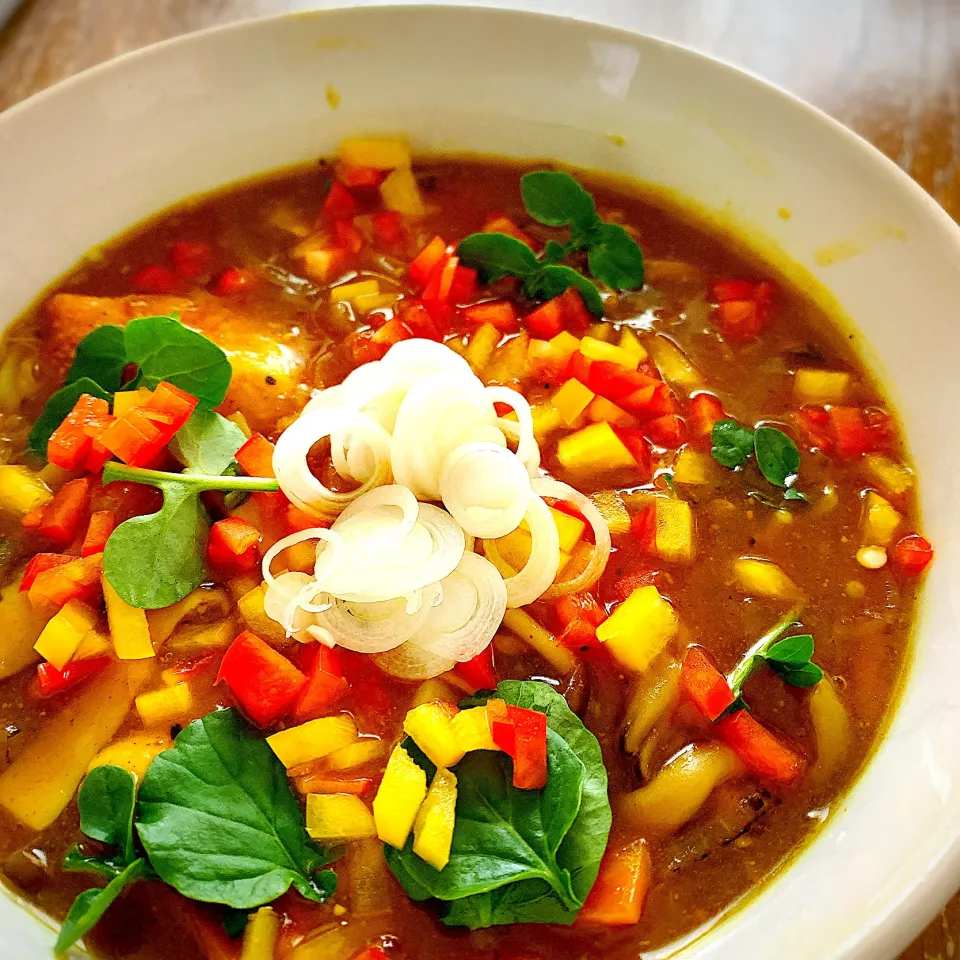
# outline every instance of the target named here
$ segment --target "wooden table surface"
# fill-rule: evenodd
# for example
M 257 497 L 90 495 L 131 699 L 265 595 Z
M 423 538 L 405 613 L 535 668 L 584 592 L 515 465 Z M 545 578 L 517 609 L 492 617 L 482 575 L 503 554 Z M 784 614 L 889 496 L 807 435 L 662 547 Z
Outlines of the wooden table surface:
M 701 49 L 749 69 L 812 102 L 865 136 L 909 173 L 957 219 L 960 212 L 960 0 L 724 0 L 527 0 L 526 6 L 576 13 L 578 9 Z M 318 4 L 296 0 L 28 0 L 0 34 L 0 110 L 81 69 L 137 47 L 204 27 L 280 11 L 307 8 Z M 900 960 L 953 960 L 960 943 L 960 898 L 958 894 Z

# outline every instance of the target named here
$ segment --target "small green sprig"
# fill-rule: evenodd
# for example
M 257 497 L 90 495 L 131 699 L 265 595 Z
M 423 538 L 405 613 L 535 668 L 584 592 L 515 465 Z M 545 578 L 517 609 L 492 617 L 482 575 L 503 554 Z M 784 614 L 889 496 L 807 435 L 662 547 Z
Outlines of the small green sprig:
M 783 488 L 783 497 L 787 500 L 807 500 L 806 495 L 796 487 L 801 459 L 799 450 L 793 440 L 784 432 L 774 427 L 762 426 L 753 431 L 729 419 L 721 419 L 714 424 L 711 434 L 711 454 L 716 462 L 730 469 L 735 469 L 742 465 L 751 454 L 756 458 L 757 465 L 765 479 L 773 485 Z

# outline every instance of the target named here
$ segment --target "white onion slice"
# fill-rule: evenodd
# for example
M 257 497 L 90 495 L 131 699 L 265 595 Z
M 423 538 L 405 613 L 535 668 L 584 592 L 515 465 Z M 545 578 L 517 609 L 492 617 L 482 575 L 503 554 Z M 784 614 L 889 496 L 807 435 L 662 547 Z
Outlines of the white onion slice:
M 329 609 L 316 615 L 316 623 L 331 633 L 339 646 L 361 653 L 383 653 L 404 643 L 417 632 L 431 613 L 431 608 L 423 603 L 415 613 L 408 613 L 408 605 L 402 597 L 390 600 L 370 603 L 352 603 L 336 600 Z
M 444 460 L 440 477 L 440 494 L 445 507 L 468 534 L 487 539 L 494 539 L 509 534 L 518 527 L 526 511 L 530 495 L 530 479 L 524 466 L 517 456 L 504 447 L 484 442 L 468 442 L 454 449 Z
M 302 642 L 308 641 L 310 637 L 307 631 L 316 623 L 315 615 L 304 610 L 297 603 L 303 589 L 314 581 L 308 574 L 292 571 L 281 574 L 272 579 L 264 596 L 264 611 L 268 617 L 282 626 L 288 636 Z
M 474 554 L 465 554 L 456 570 L 441 582 L 442 602 L 432 608 L 429 618 L 412 639 L 416 645 L 441 658 L 451 658 L 463 662 L 471 659 L 486 649 L 501 625 L 507 602 L 507 591 L 502 577 L 494 565 L 484 558 Z
M 315 577 L 318 571 L 325 574 L 328 566 L 333 568 L 341 559 L 343 548 L 342 541 L 339 535 L 333 531 L 322 527 L 318 527 L 296 532 L 282 538 L 274 543 L 263 556 L 261 567 L 263 577 L 268 586 L 272 586 L 275 580 L 271 570 L 273 561 L 283 550 L 309 540 L 317 540 L 330 544 L 330 549 L 324 551 L 324 562 L 321 567 L 319 559 L 315 571 Z
M 387 482 L 390 474 L 390 436 L 380 424 L 353 410 L 336 407 L 320 407 L 300 417 L 279 436 L 273 456 L 274 471 L 281 489 L 287 497 L 306 513 L 319 517 L 335 517 L 349 504 L 371 489 Z M 357 490 L 339 493 L 332 491 L 313 475 L 307 461 L 310 450 L 320 440 L 340 431 L 342 439 L 349 436 L 351 448 L 355 445 L 365 445 L 367 449 L 363 470 L 369 476 Z
M 611 539 L 608 526 L 593 501 L 568 484 L 546 477 L 533 480 L 532 487 L 538 495 L 572 503 L 590 524 L 594 532 L 595 546 L 590 560 L 586 568 L 577 576 L 570 580 L 554 584 L 543 594 L 544 599 L 581 591 L 589 588 L 599 579 L 609 559 L 611 551 Z
M 559 535 L 552 514 L 542 498 L 535 494 L 530 498 L 525 515 L 531 534 L 531 552 L 526 564 L 516 575 L 504 580 L 507 592 L 507 607 L 514 608 L 524 606 L 539 598 L 552 584 L 557 574 L 560 560 Z
M 388 652 L 374 655 L 373 659 L 381 670 L 390 675 L 404 680 L 419 681 L 433 678 L 441 675 L 454 667 L 456 662 L 452 659 L 438 656 L 418 646 L 412 641 L 408 641 Z
M 414 338 L 393 345 L 380 362 L 385 369 L 401 372 L 416 380 L 441 373 L 449 373 L 476 379 L 471 367 L 465 359 L 443 344 L 428 339 Z
M 511 407 L 517 414 L 517 422 L 502 419 L 498 420 L 498 425 L 502 428 L 506 426 L 517 439 L 518 445 L 516 454 L 523 463 L 532 478 L 537 476 L 540 465 L 540 450 L 534 434 L 532 415 L 528 401 L 517 391 L 507 387 L 494 386 L 485 388 L 487 395 L 495 402 L 499 402 Z

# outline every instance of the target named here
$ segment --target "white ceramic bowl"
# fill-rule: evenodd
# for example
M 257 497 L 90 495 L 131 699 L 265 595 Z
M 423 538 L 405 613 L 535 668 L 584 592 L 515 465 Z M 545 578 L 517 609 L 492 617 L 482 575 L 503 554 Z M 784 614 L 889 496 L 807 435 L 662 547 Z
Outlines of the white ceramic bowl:
M 889 960 L 960 885 L 960 704 L 957 576 L 960 570 L 955 479 L 960 473 L 960 446 L 955 442 L 960 380 L 954 369 L 960 346 L 960 231 L 931 199 L 869 145 L 808 106 L 742 72 L 665 42 L 574 21 L 488 9 L 369 7 L 284 17 L 198 34 L 120 59 L 51 90 L 0 116 L 0 321 L 6 323 L 89 248 L 178 199 L 268 169 L 330 152 L 345 134 L 406 132 L 417 150 L 469 150 L 546 158 L 634 175 L 691 200 L 719 220 L 746 229 L 771 255 L 786 255 L 827 286 L 862 334 L 860 341 L 899 405 L 922 480 L 925 531 L 937 548 L 906 693 L 888 733 L 863 778 L 811 845 L 752 901 L 677 954 L 700 960 Z M 50 957 L 50 932 L 11 902 L 0 898 L 0 954 L 8 960 L 37 960 Z M 335 111 L 324 96 L 329 84 L 342 96 Z

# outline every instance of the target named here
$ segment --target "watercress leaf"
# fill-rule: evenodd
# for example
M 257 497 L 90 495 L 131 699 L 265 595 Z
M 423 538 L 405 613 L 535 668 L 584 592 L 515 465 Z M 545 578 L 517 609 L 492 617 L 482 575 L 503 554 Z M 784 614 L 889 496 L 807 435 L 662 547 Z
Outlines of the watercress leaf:
M 783 495 L 784 499 L 788 500 L 807 501 L 808 499 L 805 493 L 792 486 L 786 489 Z
M 492 283 L 507 275 L 523 278 L 538 270 L 540 265 L 532 249 L 526 244 L 509 235 L 498 233 L 475 233 L 463 238 L 458 247 L 458 255 L 462 264 L 477 270 L 483 283 Z
M 83 892 L 75 900 L 61 928 L 55 947 L 56 955 L 64 953 L 91 930 L 126 887 L 145 875 L 147 864 L 143 858 L 134 861 L 103 889 L 91 889 Z
M 797 474 L 800 466 L 800 453 L 792 439 L 785 433 L 777 428 L 762 426 L 755 431 L 754 442 L 757 464 L 766 480 L 771 483 L 781 487 L 789 486 L 788 481 Z
M 188 594 L 204 581 L 204 552 L 210 526 L 210 519 L 195 490 L 178 482 L 158 483 L 164 498 L 162 509 L 153 514 L 131 518 L 122 523 L 113 531 L 104 549 L 103 566 L 105 576 L 123 600 L 132 606 L 144 609 L 155 609 L 169 606 Z M 104 473 L 104 482 L 108 482 L 109 471 Z
M 78 846 L 74 845 L 66 854 L 62 863 L 62 869 L 69 872 L 94 872 L 111 879 L 121 874 L 128 864 L 120 861 L 118 857 L 101 854 L 95 855 L 87 855 L 82 853 Z
M 124 329 L 124 343 L 128 361 L 138 365 L 138 373 L 131 386 L 144 386 L 152 388 L 162 381 L 168 381 L 199 399 L 201 408 L 212 408 L 223 402 L 232 374 L 232 367 L 224 351 L 210 340 L 184 326 L 174 316 L 156 316 L 134 319 Z
M 105 391 L 114 392 L 120 388 L 124 370 L 128 364 L 123 330 L 120 326 L 106 325 L 94 329 L 79 342 L 65 383 L 69 384 L 86 377 L 98 383 Z
M 769 648 L 765 655 L 767 660 L 781 664 L 801 666 L 811 660 L 814 652 L 814 641 L 812 635 L 806 634 L 786 638 L 779 641 Z
M 105 765 L 96 767 L 85 777 L 78 794 L 78 803 L 81 831 L 89 837 L 117 848 L 119 856 L 125 864 L 135 860 L 133 832 L 133 818 L 136 796 L 136 782 L 132 773 L 116 766 Z
M 621 225 L 609 223 L 602 223 L 591 232 L 588 244 L 588 265 L 590 272 L 595 278 L 614 290 L 632 290 L 641 287 L 644 282 L 644 261 L 642 251 L 636 242 Z
M 545 264 L 557 263 L 563 260 L 568 253 L 566 246 L 553 239 L 549 239 L 544 246 L 543 260 Z
M 50 437 L 68 415 L 81 395 L 88 394 L 106 400 L 110 400 L 110 394 L 104 390 L 94 381 L 86 377 L 82 377 L 57 391 L 49 400 L 31 430 L 28 440 L 29 449 L 45 458 Z
M 285 769 L 266 742 L 255 735 L 234 710 L 221 710 L 190 723 L 178 736 L 172 749 L 160 754 L 150 765 L 141 786 L 137 806 L 137 833 L 159 877 L 186 897 L 247 910 L 272 901 L 294 886 L 305 898 L 321 903 L 334 893 L 336 878 L 331 870 L 319 870 L 331 859 L 310 841 L 305 829 L 301 808 L 290 787 Z
M 170 446 L 171 453 L 184 465 L 184 474 L 220 475 L 234 463 L 235 454 L 246 441 L 246 436 L 238 426 L 215 412 L 198 408 L 175 436 Z
M 581 232 L 588 230 L 598 219 L 593 198 L 572 176 L 564 172 L 546 171 L 538 171 L 524 174 L 521 179 L 521 193 L 527 212 L 540 223 L 556 227 L 571 225 Z
M 789 666 L 772 662 L 771 666 L 785 683 L 799 688 L 806 689 L 813 687 L 823 679 L 823 670 L 818 666 L 810 661 L 800 666 Z
M 596 316 L 603 316 L 604 308 L 603 301 L 597 288 L 590 280 L 569 266 L 557 264 L 548 264 L 527 279 L 525 290 L 532 298 L 548 300 L 562 293 L 571 286 L 579 291 L 588 310 Z
M 732 469 L 741 465 L 754 449 L 754 433 L 731 419 L 720 419 L 714 425 L 711 432 L 711 440 L 712 444 L 711 453 L 715 461 L 725 467 Z

